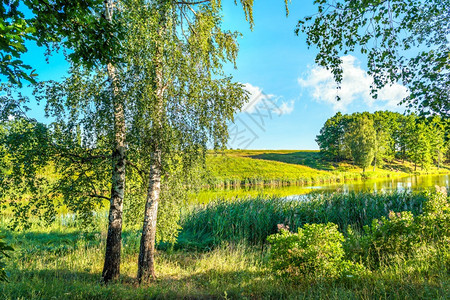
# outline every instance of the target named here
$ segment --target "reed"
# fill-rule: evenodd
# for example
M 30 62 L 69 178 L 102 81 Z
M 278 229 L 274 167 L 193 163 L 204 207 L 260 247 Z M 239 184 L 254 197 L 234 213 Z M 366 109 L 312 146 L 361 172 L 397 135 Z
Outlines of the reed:
M 277 231 L 277 224 L 284 224 L 295 230 L 307 223 L 325 223 L 332 222 L 338 225 L 340 230 L 344 233 L 349 225 L 360 230 L 364 225 L 368 225 L 373 219 L 388 215 L 390 211 L 398 212 L 407 210 L 415 214 L 421 213 L 423 204 L 427 197 L 422 193 L 396 192 L 383 194 L 365 193 L 344 193 L 321 194 L 310 194 L 287 200 L 279 197 L 268 197 L 261 195 L 254 198 L 242 198 L 232 201 L 220 200 L 204 205 L 198 205 L 184 213 L 180 235 L 178 241 L 178 247 L 211 248 L 219 245 L 224 242 L 239 243 L 243 242 L 253 245 L 263 245 L 266 241 L 267 236 Z

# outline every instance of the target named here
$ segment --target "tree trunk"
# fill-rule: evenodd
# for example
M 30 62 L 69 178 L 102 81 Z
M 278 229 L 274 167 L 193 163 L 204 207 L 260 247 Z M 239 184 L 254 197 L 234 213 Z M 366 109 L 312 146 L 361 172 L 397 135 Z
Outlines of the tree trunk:
M 162 134 L 163 126 L 162 126 L 164 95 L 165 88 L 163 74 L 163 50 L 164 45 L 162 41 L 163 35 L 165 31 L 165 14 L 166 12 L 164 8 L 159 8 L 160 18 L 160 26 L 158 32 L 158 40 L 156 44 L 156 50 L 153 57 L 153 61 L 155 68 L 155 92 L 156 108 L 154 114 L 154 130 L 155 134 L 153 137 L 152 146 L 154 150 L 152 156 L 152 160 L 150 168 L 149 181 L 142 233 L 140 245 L 140 251 L 138 261 L 138 279 L 139 283 L 148 281 L 156 278 L 154 256 L 155 258 L 155 244 L 157 221 L 157 213 L 160 196 L 161 174 L 161 152 L 159 136 Z
M 155 254 L 155 243 L 158 207 L 160 195 L 161 174 L 160 165 L 160 152 L 155 152 L 152 164 L 150 168 L 150 176 L 144 218 L 142 235 L 140 245 L 140 249 L 138 263 L 138 282 L 147 282 L 152 279 L 156 279 L 154 258 Z
M 375 172 L 376 165 L 377 161 L 377 158 L 375 154 L 374 160 L 373 164 L 374 162 L 373 168 L 373 172 Z
M 119 93 L 116 75 L 116 69 L 110 62 L 107 66 L 108 78 L 111 87 L 112 93 L 114 112 L 114 147 L 112 153 L 112 178 L 108 230 L 107 236 L 104 266 L 102 274 L 103 281 L 107 283 L 111 280 L 118 278 L 120 274 L 122 219 L 125 179 L 126 131 L 124 109 L 123 104 L 117 99 Z M 105 17 L 107 21 L 112 22 L 113 4 L 113 0 L 107 0 L 105 3 Z

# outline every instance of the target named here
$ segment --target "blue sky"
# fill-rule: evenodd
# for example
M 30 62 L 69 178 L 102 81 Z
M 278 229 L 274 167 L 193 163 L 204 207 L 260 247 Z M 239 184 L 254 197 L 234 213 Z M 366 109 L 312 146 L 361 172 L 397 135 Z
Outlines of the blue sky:
M 368 93 L 371 79 L 364 70 L 365 63 L 364 58 L 355 54 L 344 57 L 344 78 L 340 96 L 342 100 L 337 103 L 335 85 L 330 73 L 314 65 L 315 49 L 307 49 L 305 36 L 295 36 L 294 30 L 299 19 L 314 12 L 311 1 L 295 1 L 289 6 L 290 14 L 286 17 L 283 1 L 254 1 L 254 29 L 251 31 L 240 6 L 235 6 L 232 0 L 223 1 L 224 29 L 240 31 L 243 35 L 239 40 L 240 48 L 236 69 L 231 65 L 224 66 L 226 73 L 231 74 L 235 80 L 244 84 L 250 94 L 250 103 L 245 106 L 242 112 L 236 113 L 236 123 L 230 125 L 230 147 L 246 149 L 318 149 L 315 139 L 325 121 L 339 111 L 350 113 L 358 111 L 392 110 L 403 112 L 403 108 L 396 105 L 406 93 L 406 89 L 398 84 L 380 91 L 381 100 L 373 101 Z M 27 52 L 23 57 L 24 61 L 36 68 L 40 80 L 57 80 L 66 74 L 68 66 L 62 54 L 55 54 L 49 58 L 49 64 L 45 62 L 43 49 L 30 45 Z M 44 122 L 42 106 L 31 105 L 30 116 Z
M 330 73 L 314 65 L 315 48 L 307 49 L 305 36 L 295 36 L 294 31 L 299 19 L 315 12 L 311 1 L 295 1 L 289 6 L 290 14 L 286 19 L 283 1 L 255 1 L 254 14 L 255 29 L 251 32 L 240 7 L 225 4 L 224 17 L 224 27 L 243 32 L 243 37 L 240 41 L 240 50 L 237 62 L 238 69 L 234 70 L 230 65 L 227 69 L 237 81 L 247 84 L 252 95 L 250 99 L 270 102 L 260 105 L 260 109 L 253 108 L 237 115 L 237 122 L 230 132 L 230 146 L 234 148 L 263 149 L 318 149 L 315 139 L 325 121 L 339 111 L 350 113 L 358 111 L 392 110 L 403 112 L 403 108 L 396 105 L 405 95 L 406 89 L 398 84 L 381 91 L 381 100 L 374 102 L 368 93 L 371 79 L 364 70 L 365 60 L 356 54 L 344 58 L 344 79 L 340 95 L 342 99 L 339 103 L 335 99 L 336 94 L 335 85 Z M 278 108 L 273 110 L 271 118 L 267 112 L 274 101 Z M 269 96 L 265 97 L 258 96 L 261 92 Z

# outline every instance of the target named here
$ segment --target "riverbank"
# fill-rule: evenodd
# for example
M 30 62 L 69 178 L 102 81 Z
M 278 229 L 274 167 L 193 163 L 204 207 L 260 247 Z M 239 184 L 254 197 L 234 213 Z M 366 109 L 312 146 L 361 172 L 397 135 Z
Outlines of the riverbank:
M 441 168 L 433 167 L 423 171 L 419 166 L 416 171 L 412 163 L 406 161 L 396 160 L 382 167 L 368 170 L 364 174 L 362 169 L 347 162 L 330 162 L 323 159 L 318 151 L 298 150 L 227 150 L 220 153 L 208 153 L 206 163 L 210 179 L 210 185 L 217 187 L 255 186 L 255 185 L 268 186 L 299 185 L 312 185 L 343 182 L 356 180 L 398 177 L 407 176 L 413 174 L 421 175 L 442 174 L 450 174 L 450 164 L 445 164 Z

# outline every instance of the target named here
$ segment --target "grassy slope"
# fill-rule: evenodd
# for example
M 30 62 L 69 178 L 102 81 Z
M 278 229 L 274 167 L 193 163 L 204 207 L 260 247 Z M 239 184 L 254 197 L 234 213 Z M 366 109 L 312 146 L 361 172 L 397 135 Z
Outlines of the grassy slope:
M 207 165 L 213 179 L 214 184 L 221 185 L 264 184 L 271 184 L 275 185 L 288 184 L 299 184 L 322 183 L 349 180 L 361 179 L 362 169 L 345 162 L 335 163 L 322 160 L 318 151 L 282 150 L 228 150 L 223 153 L 216 154 L 210 153 L 207 158 Z M 412 163 L 395 160 L 395 161 L 375 170 L 367 170 L 365 176 L 368 178 L 379 178 L 397 176 L 404 176 L 414 172 L 414 167 Z M 419 170 L 414 173 L 423 174 L 449 173 L 450 166 L 446 165 L 444 168 L 438 169 L 434 167 L 428 170 Z

